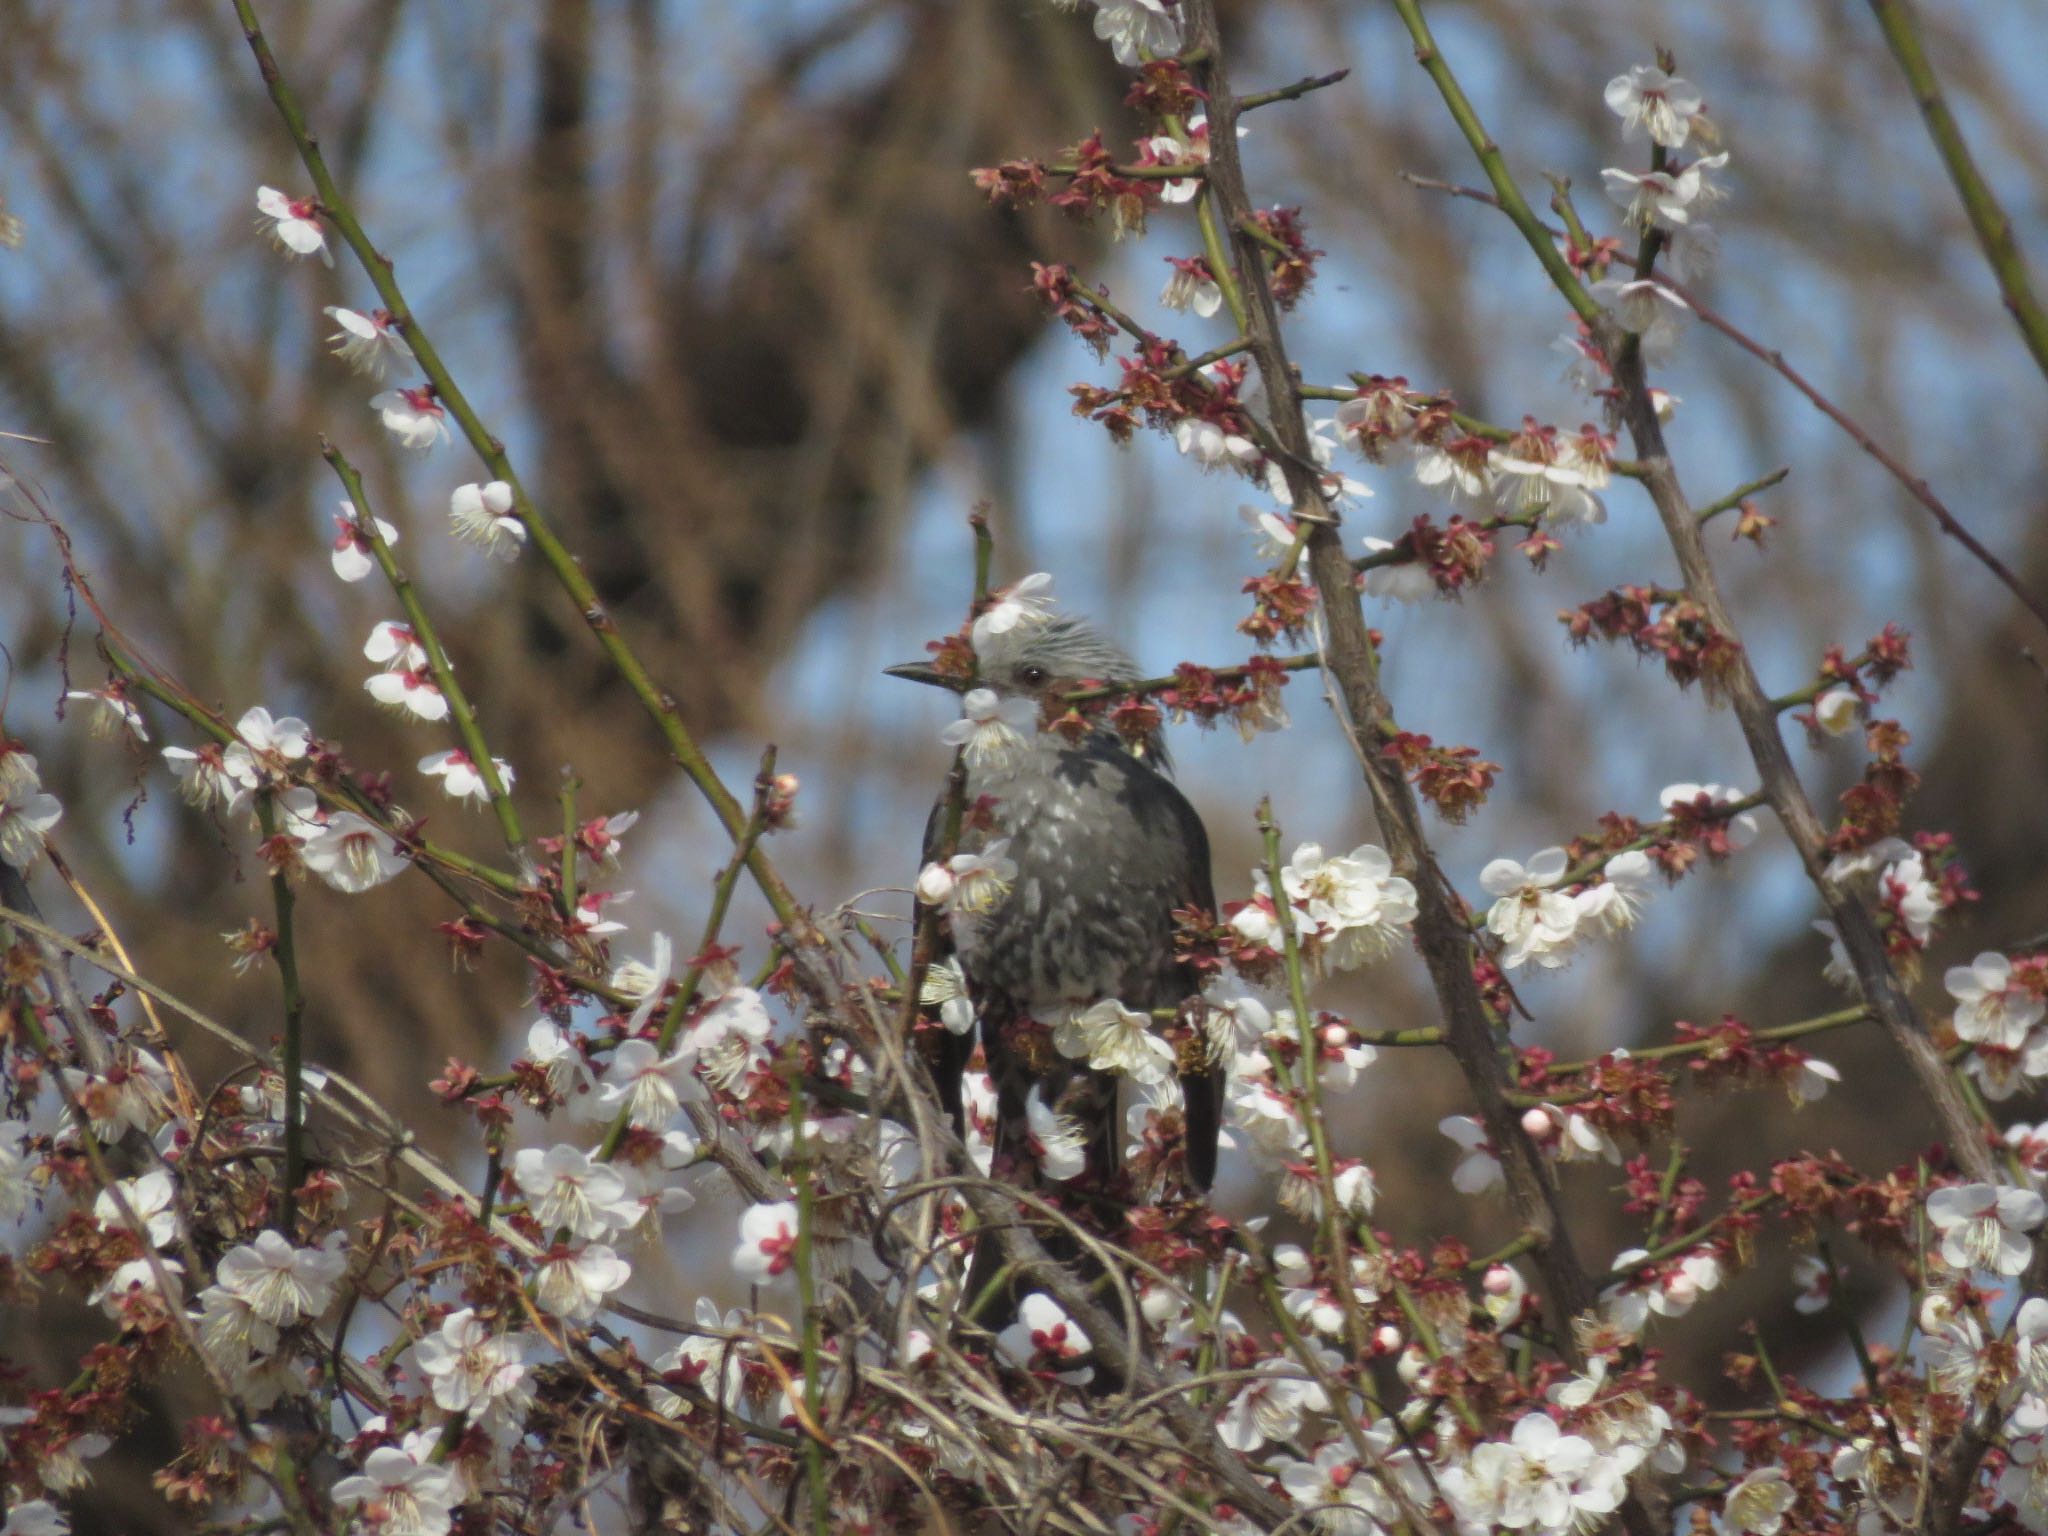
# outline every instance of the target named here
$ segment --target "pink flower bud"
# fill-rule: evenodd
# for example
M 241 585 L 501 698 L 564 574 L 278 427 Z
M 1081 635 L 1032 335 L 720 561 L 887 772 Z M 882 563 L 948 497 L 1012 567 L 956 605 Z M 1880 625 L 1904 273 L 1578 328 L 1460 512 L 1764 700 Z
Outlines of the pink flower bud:
M 1549 1114 L 1541 1108 L 1531 1108 L 1524 1113 L 1521 1123 L 1526 1134 L 1539 1143 L 1546 1142 L 1555 1137 L 1557 1126 Z
M 1515 1288 L 1515 1275 L 1506 1265 L 1497 1264 L 1490 1267 L 1486 1273 L 1483 1282 L 1483 1288 L 1488 1295 L 1499 1297 L 1511 1295 Z

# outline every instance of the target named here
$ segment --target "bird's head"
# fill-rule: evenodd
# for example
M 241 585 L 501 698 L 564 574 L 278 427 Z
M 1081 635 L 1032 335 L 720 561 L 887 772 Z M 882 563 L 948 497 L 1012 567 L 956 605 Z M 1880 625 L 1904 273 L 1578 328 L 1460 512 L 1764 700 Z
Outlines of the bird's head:
M 992 689 L 1002 696 L 1031 698 L 1043 702 L 1091 684 L 1120 684 L 1136 681 L 1143 675 L 1127 652 L 1078 617 L 1062 615 L 1026 620 L 999 632 L 984 632 L 976 648 L 977 677 L 971 681 L 943 673 L 925 662 L 888 667 L 886 675 L 962 691 L 974 686 Z
M 1041 722 L 1062 716 L 1068 709 L 1061 696 L 1097 684 L 1128 684 L 1145 676 L 1129 654 L 1083 619 L 1067 615 L 1030 616 L 1002 631 L 983 631 L 976 645 L 976 678 L 971 681 L 944 673 L 927 663 L 912 663 L 886 668 L 887 675 L 963 692 L 972 687 L 989 688 L 1004 698 L 1024 698 L 1037 702 Z M 1137 754 L 1164 767 L 1163 744 L 1154 740 Z

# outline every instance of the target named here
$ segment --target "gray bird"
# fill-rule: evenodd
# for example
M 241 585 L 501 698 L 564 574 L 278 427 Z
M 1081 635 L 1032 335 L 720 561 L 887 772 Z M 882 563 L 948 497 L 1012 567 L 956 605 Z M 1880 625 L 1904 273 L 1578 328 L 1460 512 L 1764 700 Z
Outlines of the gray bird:
M 1109 727 L 1097 724 L 1077 739 L 1042 727 L 1068 710 L 1062 695 L 1093 683 L 1128 683 L 1144 676 L 1127 654 L 1079 619 L 1035 617 L 982 641 L 975 685 L 1039 706 L 1015 750 L 970 763 L 960 852 L 978 852 L 1003 839 L 1017 872 L 1007 892 L 984 913 L 951 919 L 949 937 L 979 1011 L 982 1043 L 998 1103 L 993 1165 L 997 1176 L 1030 1188 L 1040 1184 L 1029 1142 L 1027 1098 L 1034 1085 L 1045 1106 L 1078 1122 L 1086 1140 L 1086 1170 L 1065 1188 L 1107 1210 L 1130 1199 L 1117 1180 L 1122 1133 L 1116 1079 L 1054 1049 L 1045 1022 L 1070 1009 L 1113 999 L 1139 1013 L 1176 1007 L 1201 991 L 1201 976 L 1175 956 L 1175 910 L 1214 909 L 1208 841 L 1200 817 L 1174 784 L 1157 734 L 1133 748 Z M 1204 1049 L 1183 1047 L 1177 1062 L 1184 1100 L 1186 1176 L 1204 1190 L 1214 1177 L 1223 1082 Z M 935 1042 L 934 1072 L 947 1109 L 961 1120 L 961 1076 L 974 1043 L 970 1037 L 942 1035 Z M 968 684 L 922 663 L 888 668 L 891 676 L 962 690 Z M 941 820 L 936 810 L 926 835 L 926 859 L 935 856 Z M 977 1254 L 976 1275 L 994 1273 Z

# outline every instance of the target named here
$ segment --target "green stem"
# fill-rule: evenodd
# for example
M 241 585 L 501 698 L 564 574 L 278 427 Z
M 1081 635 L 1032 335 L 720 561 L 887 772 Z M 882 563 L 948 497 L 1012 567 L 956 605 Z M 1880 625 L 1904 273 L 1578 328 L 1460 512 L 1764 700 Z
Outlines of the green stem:
M 516 860 L 522 853 L 525 841 L 515 809 L 472 706 L 457 679 L 439 635 L 405 572 L 398 566 L 365 495 L 361 476 L 337 447 L 323 440 L 322 452 L 344 487 L 359 527 L 370 543 L 376 563 L 398 599 L 415 639 L 427 656 L 432 677 L 449 704 L 451 717 L 465 749 L 489 793 L 490 803 L 506 844 Z
M 1900 67 L 1994 275 L 2002 298 L 2039 370 L 2048 377 L 2048 315 L 2033 288 L 2027 261 L 2014 236 L 2011 220 L 1979 170 L 1924 50 L 1918 24 L 1908 0 L 1870 0 L 1871 8 Z
M 1791 472 L 1789 466 L 1779 468 L 1762 477 L 1739 486 L 1724 496 L 1698 509 L 1696 513 L 1698 522 L 1703 525 L 1726 511 L 1734 509 L 1750 496 L 1776 486 L 1787 478 Z

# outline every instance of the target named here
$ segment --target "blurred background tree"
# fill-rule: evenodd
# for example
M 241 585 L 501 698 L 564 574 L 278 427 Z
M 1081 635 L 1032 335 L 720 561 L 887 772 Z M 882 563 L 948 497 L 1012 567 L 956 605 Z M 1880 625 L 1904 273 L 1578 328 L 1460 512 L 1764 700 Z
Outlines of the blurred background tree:
M 1039 0 L 515 0 L 485 8 L 340 0 L 265 14 L 333 160 L 455 368 L 692 724 L 742 765 L 770 738 L 805 782 L 805 825 L 780 858 L 820 904 L 907 880 L 939 762 L 931 706 L 876 676 L 956 621 L 968 583 L 961 513 L 993 502 L 1005 576 L 1042 567 L 1156 665 L 1237 659 L 1243 483 L 1202 475 L 1155 438 L 1120 452 L 1066 416 L 1066 384 L 1102 375 L 1027 295 L 1031 259 L 1071 260 L 1141 311 L 1194 235 L 1177 221 L 1117 246 L 1050 211 L 990 214 L 967 179 L 971 167 L 1130 130 L 1119 72 L 1077 19 Z M 371 706 L 358 644 L 389 599 L 333 582 L 323 555 L 337 493 L 316 454 L 323 433 L 367 464 L 378 509 L 401 527 L 493 740 L 515 756 L 529 826 L 552 826 L 558 769 L 575 769 L 585 815 L 640 805 L 657 813 L 628 840 L 635 928 L 694 933 L 689 903 L 723 850 L 588 644 L 532 569 L 488 570 L 444 536 L 447 493 L 478 471 L 461 448 L 402 461 L 363 404 L 374 388 L 327 354 L 319 305 L 370 303 L 358 276 L 280 260 L 251 229 L 258 183 L 301 189 L 296 166 L 225 4 L 0 0 L 0 191 L 24 238 L 0 256 L 0 421 L 13 467 L 40 480 L 113 612 L 204 698 L 303 713 L 459 844 L 481 838 L 410 766 L 444 742 Z M 1566 174 L 1602 231 L 1598 169 L 1625 161 L 1600 86 L 1662 44 L 1705 91 L 1732 155 L 1722 268 L 1703 290 L 1898 450 L 2033 587 L 2048 586 L 2043 380 L 2031 368 L 1866 7 L 1851 0 L 1444 0 L 1431 14 L 1527 188 Z M 1989 915 L 1929 969 L 2048 930 L 2048 700 L 2024 615 L 1867 458 L 1754 361 L 1697 326 L 1660 380 L 1681 398 L 1674 445 L 1701 499 L 1786 464 L 1769 553 L 1731 545 L 1719 555 L 1768 681 L 1787 689 L 1894 618 L 1915 631 L 1917 670 L 1895 698 L 1926 780 L 1910 824 L 1957 834 Z M 1257 114 L 1247 149 L 1255 194 L 1305 206 L 1313 242 L 1331 252 L 1295 337 L 1311 379 L 1368 369 L 1447 389 L 1491 420 L 1585 418 L 1551 345 L 1564 313 L 1494 214 L 1413 189 L 1399 173 L 1474 179 L 1390 12 L 1338 0 L 1235 7 L 1245 88 L 1348 65 L 1344 86 Z M 1671 580 L 1669 556 L 1632 488 L 1616 487 L 1610 522 L 1536 574 L 1507 568 L 1467 600 L 1387 613 L 1391 687 L 1406 726 L 1477 746 L 1508 770 L 1488 810 L 1442 842 L 1456 874 L 1569 837 L 1610 806 L 1646 814 L 1672 779 L 1747 780 L 1735 727 L 1614 653 L 1568 651 L 1555 613 L 1620 581 Z M 50 718 L 61 687 L 99 684 L 42 536 L 19 528 L 0 541 L 0 630 L 15 667 L 7 720 L 68 800 L 65 846 L 161 979 L 266 1038 L 273 998 L 259 977 L 231 988 L 219 937 L 262 906 L 249 865 L 151 774 Z M 1580 1055 L 1730 1012 L 1767 1025 L 1829 1008 L 1808 893 L 1771 830 L 1750 856 L 1658 903 L 1642 935 L 1531 991 L 1532 1037 Z M 402 880 L 318 927 L 308 958 L 317 1053 L 414 1112 L 441 1056 L 502 1060 L 529 981 L 509 955 L 456 975 L 430 926 L 447 914 L 429 888 Z M 1213 829 L 1224 896 L 1245 893 L 1253 799 L 1270 789 L 1292 836 L 1345 846 L 1372 833 L 1356 773 L 1309 680 L 1296 681 L 1287 738 L 1180 740 L 1183 775 Z M 1961 0 L 1924 16 L 1936 64 L 2027 249 L 2048 251 L 2048 110 L 2026 76 L 2048 19 L 2013 0 Z M 1391 1227 L 1440 1220 L 1450 1068 L 1414 1052 L 1383 1064 L 1345 1107 L 1341 1141 L 1375 1162 Z M 1783 1134 L 1875 1164 L 1909 1157 L 1932 1129 L 1898 1112 L 1883 1042 L 1857 1033 L 1826 1041 L 1847 1083 Z M 1702 1099 L 1686 1112 L 1707 1174 L 1761 1155 L 1745 1102 Z M 1392 966 L 1332 1004 L 1375 1026 L 1427 1021 L 1419 973 Z M 1438 500 L 1399 472 L 1359 469 L 1379 494 L 1355 535 L 1395 536 Z M 1855 753 L 1834 747 L 1813 776 L 1824 794 L 1852 779 Z M 1757 1293 L 1751 1314 L 1789 1323 L 1786 1298 Z M 1213 346 L 1223 321 L 1160 326 Z M 1453 1217 L 1478 1238 L 1500 1223 L 1476 1207 Z

